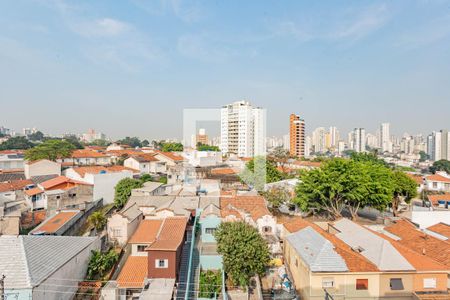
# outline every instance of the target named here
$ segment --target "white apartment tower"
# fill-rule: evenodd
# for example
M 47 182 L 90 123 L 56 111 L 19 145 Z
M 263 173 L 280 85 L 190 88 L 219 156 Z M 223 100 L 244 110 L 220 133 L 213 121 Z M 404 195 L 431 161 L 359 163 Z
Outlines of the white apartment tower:
M 393 144 L 391 140 L 390 131 L 390 123 L 382 123 L 380 126 L 380 131 L 379 141 L 382 152 L 387 152 L 392 153 L 393 149 Z
M 365 129 L 363 128 L 355 128 L 352 133 L 352 140 L 353 150 L 356 152 L 365 152 L 366 150 L 366 136 Z
M 428 138 L 427 142 L 428 146 L 427 153 L 430 156 L 431 160 L 436 161 L 444 159 L 446 160 L 450 160 L 450 133 L 446 130 L 442 130 L 438 132 L 433 132 Z
M 247 101 L 239 101 L 226 105 L 221 108 L 221 149 L 223 153 L 232 153 L 236 154 L 240 157 L 252 157 L 262 155 L 266 155 L 266 146 L 265 142 L 266 132 L 265 121 L 266 117 L 266 113 L 265 109 L 254 107 Z

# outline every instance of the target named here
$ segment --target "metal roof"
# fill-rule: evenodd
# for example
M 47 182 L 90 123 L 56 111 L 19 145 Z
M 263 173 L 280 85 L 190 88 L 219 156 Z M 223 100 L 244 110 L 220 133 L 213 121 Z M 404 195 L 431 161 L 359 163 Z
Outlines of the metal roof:
M 309 226 L 301 230 L 286 236 L 287 240 L 297 253 L 313 272 L 347 272 L 348 268 L 344 260 L 334 249 L 334 245 L 311 227 Z

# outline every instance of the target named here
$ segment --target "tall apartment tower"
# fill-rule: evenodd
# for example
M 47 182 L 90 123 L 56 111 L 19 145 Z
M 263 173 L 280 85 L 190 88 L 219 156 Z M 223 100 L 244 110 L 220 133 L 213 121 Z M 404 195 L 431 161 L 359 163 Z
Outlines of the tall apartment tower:
M 301 157 L 305 157 L 305 122 L 302 118 L 301 120 L 299 115 L 291 114 L 290 117 L 290 148 L 289 148 L 291 156 Z
M 356 152 L 365 152 L 366 150 L 366 138 L 365 129 L 363 128 L 355 128 L 352 134 L 353 150 Z
M 393 149 L 393 144 L 391 140 L 390 131 L 390 123 L 382 123 L 380 126 L 380 131 L 379 141 L 382 152 L 387 152 L 392 153 Z
M 266 112 L 264 109 L 257 107 L 253 107 L 248 101 L 238 101 L 231 104 L 226 105 L 221 108 L 221 149 L 223 153 L 231 153 L 236 154 L 240 157 L 252 157 L 262 155 L 266 155 L 266 145 L 265 141 L 266 133 L 265 121 L 266 117 Z
M 430 157 L 431 160 L 436 161 L 444 159 L 446 160 L 450 160 L 450 133 L 446 130 L 442 130 L 438 132 L 433 132 L 428 138 L 427 142 L 428 146 L 427 153 Z

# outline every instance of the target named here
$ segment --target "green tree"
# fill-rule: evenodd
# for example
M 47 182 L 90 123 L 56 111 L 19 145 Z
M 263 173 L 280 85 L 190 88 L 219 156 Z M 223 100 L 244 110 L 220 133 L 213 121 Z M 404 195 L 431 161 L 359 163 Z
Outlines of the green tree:
M 433 164 L 430 168 L 430 170 L 433 174 L 437 172 L 438 171 L 444 171 L 450 174 L 450 161 L 448 160 L 442 159 L 444 160 L 435 161 Z
M 426 153 L 425 151 L 420 151 L 419 153 L 420 157 L 419 161 L 422 162 L 424 162 L 429 159 L 429 157 Z
M 91 252 L 91 256 L 88 264 L 87 277 L 90 280 L 94 280 L 92 279 L 98 278 L 102 279 L 106 274 L 114 265 L 118 261 L 119 257 L 118 253 L 117 253 L 112 249 L 107 252 L 103 253 L 98 250 L 94 250 Z
M 266 183 L 276 182 L 285 179 L 283 175 L 276 167 L 274 162 L 262 156 L 257 156 L 249 161 L 246 165 L 246 167 L 239 175 L 242 180 L 246 183 L 253 186 L 260 191 L 264 189 L 265 182 Z
M 209 151 L 220 152 L 220 151 L 219 147 L 215 146 L 207 145 L 199 143 L 197 145 L 197 150 L 200 151 Z
M 219 271 L 206 270 L 208 271 L 201 271 L 199 281 L 199 293 L 198 297 L 200 298 L 217 299 L 221 291 L 222 287 L 222 274 L 219 269 Z
M 218 253 L 223 256 L 223 260 L 224 270 L 235 286 L 238 285 L 244 287 L 248 286 L 251 277 L 256 274 L 263 275 L 265 272 L 265 268 L 269 262 L 270 258 L 269 250 L 266 242 L 255 228 L 243 222 L 225 222 L 220 224 L 214 235 L 217 241 L 218 249 Z
M 82 143 L 80 141 L 77 136 L 73 135 L 67 135 L 62 139 L 70 143 L 77 149 L 83 149 L 84 147 Z
M 95 140 L 88 144 L 91 146 L 95 146 L 106 147 L 110 145 L 112 143 L 108 141 L 103 139 L 99 139 Z
M 411 199 L 417 196 L 417 189 L 418 185 L 414 180 L 402 171 L 395 171 L 392 173 L 393 185 L 394 183 L 393 197 L 390 205 L 392 209 L 394 216 L 398 216 L 398 209 L 402 199 L 407 203 L 409 203 Z
M 161 151 L 166 152 L 179 152 L 183 151 L 183 145 L 180 143 L 162 143 L 161 150 Z
M 144 174 L 138 179 L 143 183 L 150 181 L 153 181 L 153 179 L 151 175 L 149 174 Z
M 44 135 L 41 131 L 37 131 L 37 132 L 31 134 L 27 136 L 28 139 L 32 141 L 42 141 L 44 139 Z
M 148 147 L 150 144 L 150 142 L 146 139 L 142 141 L 142 144 L 141 142 L 142 147 Z
M 117 208 L 121 208 L 125 205 L 129 198 L 131 194 L 132 189 L 139 188 L 143 186 L 143 183 L 139 180 L 129 178 L 125 178 L 121 180 L 120 180 L 115 187 L 115 194 L 114 203 Z
M 6 141 L 0 144 L 0 150 L 24 150 L 29 149 L 35 146 L 32 142 L 30 142 L 27 138 L 22 136 L 17 136 L 19 137 L 12 137 L 10 138 Z
M 25 158 L 30 161 L 42 159 L 46 159 L 54 161 L 59 158 L 63 158 L 70 157 L 75 147 L 73 144 L 65 140 L 48 140 L 35 147 L 30 149 L 25 152 Z
M 97 230 L 101 230 L 106 224 L 107 220 L 104 214 L 100 211 L 96 211 L 90 215 L 88 219 L 90 223 Z
M 164 177 L 160 177 L 159 180 L 160 183 L 167 184 L 168 182 L 168 180 L 166 176 L 162 176 Z
M 385 166 L 387 166 L 387 163 L 383 160 L 378 158 L 377 153 L 368 153 L 366 152 L 362 153 L 354 152 L 354 151 L 350 153 L 350 157 L 353 161 L 362 162 L 367 162 L 375 164 L 379 164 Z
M 118 143 L 123 144 L 129 145 L 130 146 L 134 148 L 138 147 L 142 147 L 142 145 L 140 139 L 137 137 L 126 137 L 123 139 L 118 141 Z
M 266 191 L 262 192 L 262 194 L 264 197 L 270 204 L 272 208 L 277 209 L 283 204 L 285 203 L 289 203 L 292 199 L 292 197 L 290 193 L 286 188 L 282 187 L 273 187 Z

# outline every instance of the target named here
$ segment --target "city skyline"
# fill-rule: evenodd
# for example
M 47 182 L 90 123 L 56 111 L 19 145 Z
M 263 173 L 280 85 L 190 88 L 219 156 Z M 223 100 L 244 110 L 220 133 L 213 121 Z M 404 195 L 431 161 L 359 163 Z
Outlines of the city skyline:
M 289 131 L 288 122 L 278 122 L 294 111 L 308 122 L 307 131 L 322 126 L 335 126 L 345 133 L 358 126 L 372 133 L 381 122 L 390 121 L 393 133 L 399 135 L 403 132 L 427 134 L 432 131 L 447 127 L 446 112 L 450 111 L 449 45 L 450 21 L 446 2 L 379 2 L 361 1 L 327 5 L 290 2 L 276 6 L 253 2 L 241 6 L 237 13 L 234 3 L 169 1 L 155 2 L 134 1 L 115 3 L 79 1 L 43 0 L 4 2 L 0 4 L 4 16 L 0 21 L 0 79 L 4 83 L 1 94 L 2 102 L 2 125 L 9 128 L 36 127 L 50 133 L 77 132 L 94 128 L 114 138 L 132 135 L 149 138 L 181 137 L 182 127 L 181 117 L 183 108 L 217 108 L 234 101 L 247 100 L 253 104 L 267 109 L 268 135 L 282 135 Z M 433 111 L 433 116 L 423 113 L 425 102 L 440 108 Z

